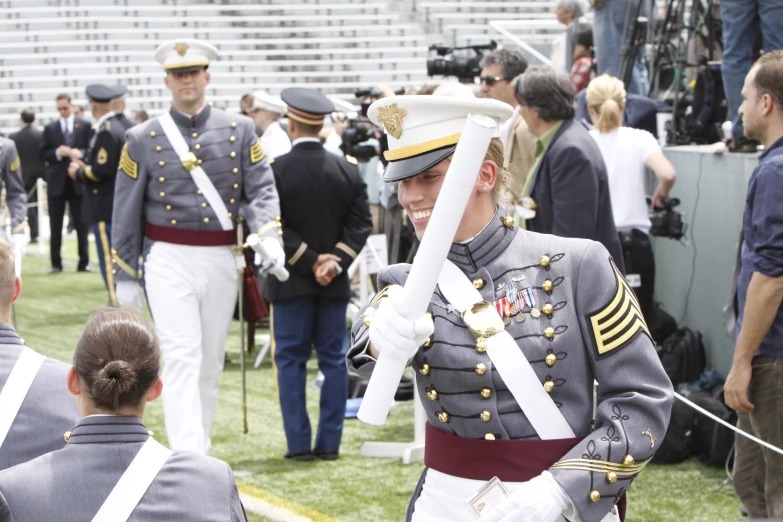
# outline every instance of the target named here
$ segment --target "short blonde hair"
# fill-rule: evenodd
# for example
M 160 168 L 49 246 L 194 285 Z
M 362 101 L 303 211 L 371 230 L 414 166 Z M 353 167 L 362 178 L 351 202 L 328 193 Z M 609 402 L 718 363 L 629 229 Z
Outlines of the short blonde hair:
M 592 80 L 587 88 L 586 98 L 588 105 L 594 109 L 598 114 L 598 120 L 593 122 L 597 129 L 602 133 L 608 133 L 621 126 L 622 122 L 622 113 L 626 103 L 626 92 L 623 83 L 619 79 L 604 74 Z
M 7 240 L 0 239 L 0 310 L 6 311 L 10 309 L 15 291 L 15 282 L 16 278 L 15 269 L 15 257 L 13 249 Z
M 493 138 L 490 142 L 489 147 L 485 156 L 485 160 L 493 161 L 497 166 L 497 177 L 495 185 L 492 191 L 493 199 L 495 203 L 505 202 L 509 200 L 510 175 L 504 163 L 504 146 L 502 142 L 499 138 Z

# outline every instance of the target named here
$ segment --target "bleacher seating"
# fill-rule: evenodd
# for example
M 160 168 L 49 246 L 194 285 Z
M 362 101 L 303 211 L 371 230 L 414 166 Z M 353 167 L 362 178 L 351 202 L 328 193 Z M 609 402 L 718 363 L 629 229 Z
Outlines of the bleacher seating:
M 123 83 L 129 87 L 128 108 L 143 108 L 153 115 L 167 107 L 171 99 L 161 80 L 161 71 L 151 54 L 159 43 L 178 37 L 207 38 L 220 49 L 220 58 L 209 67 L 212 79 L 207 96 L 219 106 L 236 111 L 240 96 L 261 87 L 275 93 L 289 85 L 312 85 L 340 98 L 351 99 L 353 90 L 384 84 L 394 88 L 417 85 L 431 81 L 426 74 L 427 46 L 434 43 L 463 45 L 496 40 L 508 45 L 514 42 L 487 25 L 492 20 L 528 19 L 530 28 L 513 32 L 533 45 L 546 47 L 561 28 L 554 19 L 551 2 L 540 0 L 385 0 L 218 0 L 151 0 L 0 0 L 0 30 L 3 34 L 3 52 L 0 56 L 0 132 L 6 133 L 17 127 L 19 111 L 33 106 L 43 124 L 56 116 L 53 99 L 60 92 L 70 93 L 77 104 L 85 105 L 84 87 L 91 83 Z

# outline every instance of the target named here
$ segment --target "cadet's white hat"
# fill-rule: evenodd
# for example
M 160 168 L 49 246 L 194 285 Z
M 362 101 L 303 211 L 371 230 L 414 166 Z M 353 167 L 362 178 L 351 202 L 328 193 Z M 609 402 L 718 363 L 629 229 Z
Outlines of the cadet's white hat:
M 385 159 L 389 161 L 382 178 L 388 182 L 397 181 L 415 176 L 431 168 L 447 157 L 453 154 L 469 114 L 484 114 L 496 120 L 499 125 L 512 116 L 513 110 L 509 104 L 495 100 L 453 96 L 414 95 L 386 97 L 375 102 L 368 109 L 368 116 L 376 125 L 383 126 L 388 136 L 389 149 L 384 154 Z
M 156 60 L 161 64 L 164 70 L 171 72 L 186 72 L 207 67 L 211 61 L 215 60 L 218 54 L 217 48 L 208 43 L 192 39 L 182 38 L 161 44 L 155 51 L 154 55 Z
M 333 103 L 335 107 L 335 112 L 340 113 L 344 113 L 350 117 L 354 117 L 358 114 L 361 109 L 357 106 L 345 100 L 332 96 L 327 96 Z
M 260 109 L 279 114 L 285 113 L 287 105 L 282 100 L 280 96 L 271 95 L 263 91 L 255 91 L 253 94 L 253 103 L 252 107 L 255 109 Z

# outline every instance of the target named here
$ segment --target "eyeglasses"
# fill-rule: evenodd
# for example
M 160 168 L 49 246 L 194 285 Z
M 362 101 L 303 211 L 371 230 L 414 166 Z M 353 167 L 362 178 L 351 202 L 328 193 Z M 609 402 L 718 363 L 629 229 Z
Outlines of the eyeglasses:
M 480 77 L 480 83 L 486 83 L 488 87 L 489 86 L 493 86 L 496 82 L 501 81 L 510 81 L 506 78 L 500 77 L 494 77 L 488 76 L 486 77 Z

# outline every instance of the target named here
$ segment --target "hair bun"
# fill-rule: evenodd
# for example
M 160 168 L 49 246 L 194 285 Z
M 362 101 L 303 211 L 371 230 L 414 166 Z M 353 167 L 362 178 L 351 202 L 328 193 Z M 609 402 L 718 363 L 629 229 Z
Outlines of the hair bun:
M 125 393 L 136 383 L 137 377 L 137 373 L 131 364 L 126 361 L 120 360 L 108 361 L 104 366 L 96 371 L 93 382 L 93 392 L 96 397 L 104 400 L 115 408 L 118 407 L 120 396 Z

